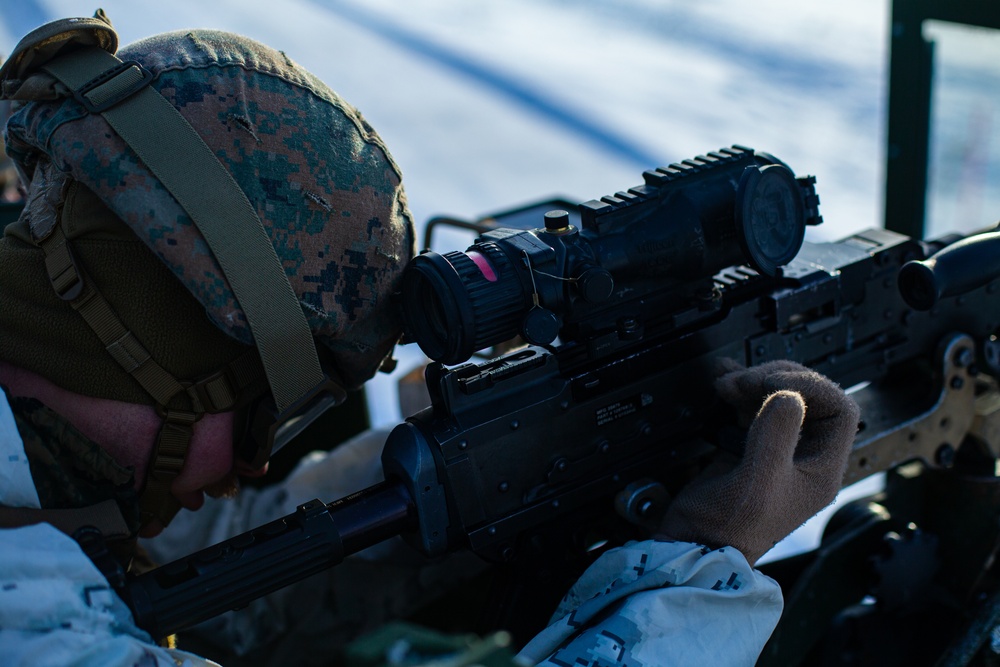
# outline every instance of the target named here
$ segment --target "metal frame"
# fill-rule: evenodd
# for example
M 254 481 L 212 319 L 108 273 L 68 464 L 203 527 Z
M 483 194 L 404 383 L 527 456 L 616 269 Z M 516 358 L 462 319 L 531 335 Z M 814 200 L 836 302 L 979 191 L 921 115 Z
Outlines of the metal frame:
M 923 37 L 922 26 L 925 20 L 933 19 L 968 25 L 1000 29 L 1000 4 L 982 0 L 893 0 L 890 28 L 890 51 L 887 148 L 884 224 L 885 228 L 921 239 L 924 233 L 930 134 L 933 51 L 934 44 Z

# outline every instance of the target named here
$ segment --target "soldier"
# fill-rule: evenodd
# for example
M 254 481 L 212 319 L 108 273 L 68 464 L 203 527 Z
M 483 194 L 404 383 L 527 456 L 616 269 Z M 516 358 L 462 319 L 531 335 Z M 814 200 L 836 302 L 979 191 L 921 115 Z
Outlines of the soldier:
M 8 511 L 3 522 L 10 527 L 46 521 L 71 533 L 81 525 L 96 524 L 126 561 L 137 535 L 155 536 L 182 507 L 197 510 L 206 494 L 228 495 L 237 473 L 262 474 L 271 451 L 281 444 L 282 426 L 316 406 L 335 402 L 374 374 L 397 340 L 399 325 L 388 299 L 415 246 L 398 168 L 376 134 L 352 107 L 282 53 L 234 35 L 205 31 L 161 35 L 117 51 L 117 36 L 104 16 L 49 23 L 25 38 L 0 71 L 4 94 L 18 105 L 6 131 L 7 148 L 27 187 L 26 209 L 0 240 L 0 382 L 5 387 L 3 505 L 43 510 Z M 22 572 L 21 581 L 46 575 L 25 573 L 25 566 L 41 567 L 68 545 L 44 525 L 5 530 L 5 573 Z M 4 611 L 42 603 L 29 588 L 11 582 Z M 28 614 L 18 613 L 17 622 L 2 623 L 5 650 L 15 632 L 38 629 Z M 5 660 L 28 659 L 28 643 L 4 651 Z M 102 596 L 98 613 L 103 619 L 114 605 Z
M 0 71 L 3 96 L 18 103 L 6 131 L 6 146 L 28 190 L 25 211 L 0 240 L 0 376 L 6 400 L 0 402 L 0 562 L 0 652 L 7 664 L 174 665 L 203 663 L 202 658 L 158 646 L 134 624 L 127 609 L 70 535 L 82 526 L 97 526 L 123 563 L 131 560 L 137 535 L 156 536 L 182 507 L 197 511 L 208 495 L 231 494 L 237 474 L 260 475 L 294 418 L 314 413 L 371 377 L 390 353 L 400 329 L 388 298 L 414 249 L 413 231 L 397 167 L 377 135 L 353 108 L 282 53 L 235 35 L 203 30 L 156 36 L 117 51 L 117 36 L 101 12 L 95 18 L 58 21 L 27 35 Z M 606 553 L 570 592 L 548 627 L 521 654 L 526 660 L 556 664 L 680 664 L 697 656 L 714 664 L 746 664 L 754 659 L 780 615 L 780 590 L 751 566 L 771 545 L 832 500 L 842 475 L 858 409 L 830 381 L 795 365 L 727 370 L 719 389 L 752 423 L 747 458 L 719 463 L 675 502 L 658 538 Z M 709 626 L 714 640 L 697 638 Z

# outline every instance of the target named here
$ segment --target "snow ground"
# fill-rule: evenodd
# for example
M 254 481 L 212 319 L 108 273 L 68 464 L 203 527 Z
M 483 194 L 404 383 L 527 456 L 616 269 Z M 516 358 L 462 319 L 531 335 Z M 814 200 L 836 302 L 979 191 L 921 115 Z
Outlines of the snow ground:
M 640 183 L 643 170 L 737 143 L 774 153 L 800 174 L 816 174 L 825 224 L 809 231 L 809 240 L 831 240 L 881 223 L 889 1 L 845 0 L 835 4 L 780 0 L 689 2 L 661 0 L 515 0 L 458 3 L 453 0 L 271 0 L 183 0 L 159 1 L 105 0 L 101 4 L 113 20 L 123 43 L 168 30 L 207 26 L 242 33 L 280 49 L 315 73 L 361 110 L 386 141 L 402 168 L 412 211 L 420 224 L 435 214 L 472 217 L 558 194 L 583 202 Z M 935 99 L 936 108 L 948 110 L 935 151 L 945 166 L 932 172 L 932 181 L 945 192 L 960 193 L 959 204 L 931 204 L 945 228 L 1000 208 L 1000 194 L 989 189 L 993 170 L 968 168 L 997 163 L 980 149 L 1000 141 L 990 131 L 997 98 L 969 100 L 979 76 L 993 77 L 996 39 L 984 46 L 975 38 L 937 26 L 948 54 L 960 53 L 945 78 L 956 85 L 958 105 Z M 0 52 L 8 53 L 21 35 L 45 20 L 93 13 L 94 0 L 2 0 Z M 368 388 L 372 422 L 389 426 L 401 419 L 393 391 L 398 374 L 378 378 Z M 411 346 L 399 352 L 403 371 L 420 362 L 419 351 Z M 457 249 L 459 241 L 448 238 L 441 250 Z
M 642 170 L 735 143 L 770 151 L 800 172 L 817 174 L 827 224 L 815 231 L 823 239 L 879 223 L 882 158 L 883 73 L 885 68 L 886 3 L 856 0 L 840 3 L 836 10 L 782 0 L 747 3 L 729 0 L 698 4 L 649 0 L 550 0 L 461 3 L 446 0 L 345 2 L 332 0 L 286 0 L 280 3 L 178 0 L 168 3 L 109 0 L 103 3 L 124 43 L 158 32 L 201 26 L 241 32 L 281 49 L 323 78 L 364 113 L 386 140 L 402 168 L 414 214 L 421 221 L 439 212 L 469 217 L 560 192 L 584 201 L 640 183 Z M 36 6 L 45 18 L 92 13 L 93 3 L 76 0 L 7 0 L 11 6 Z M 635 150 L 612 150 L 569 122 L 576 119 L 611 136 L 612 143 Z M 15 40 L 12 20 L 3 20 L 0 49 L 8 53 Z M 526 102 L 515 96 L 525 90 L 536 97 Z M 32 15 L 19 27 L 30 29 Z M 546 116 L 544 102 L 556 108 Z

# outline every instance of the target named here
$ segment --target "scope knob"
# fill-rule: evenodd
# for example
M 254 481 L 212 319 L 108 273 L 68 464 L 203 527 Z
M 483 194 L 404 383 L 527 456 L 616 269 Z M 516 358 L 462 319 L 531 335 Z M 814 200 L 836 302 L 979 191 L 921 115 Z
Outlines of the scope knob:
M 544 223 L 546 231 L 553 232 L 564 232 L 568 230 L 570 225 L 568 212 L 564 210 L 553 210 L 544 213 Z
M 559 320 L 552 311 L 539 307 L 533 307 L 525 316 L 522 322 L 521 335 L 528 343 L 535 345 L 547 345 L 557 338 L 559 328 Z
M 610 272 L 600 267 L 591 267 L 586 269 L 577 277 L 576 286 L 582 298 L 587 302 L 593 304 L 603 303 L 612 295 L 614 288 L 614 281 Z

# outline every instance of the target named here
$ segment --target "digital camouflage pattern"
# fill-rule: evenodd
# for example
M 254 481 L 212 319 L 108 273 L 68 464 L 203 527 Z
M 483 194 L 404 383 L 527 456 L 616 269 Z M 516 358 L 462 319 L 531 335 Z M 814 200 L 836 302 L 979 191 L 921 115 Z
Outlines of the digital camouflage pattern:
M 753 569 L 740 552 L 731 548 L 712 549 L 691 543 L 648 540 L 629 544 L 607 552 L 586 570 L 563 599 L 548 626 L 524 647 L 517 657 L 545 667 L 652 667 L 660 665 L 703 667 L 707 665 L 740 667 L 754 664 L 779 619 L 782 607 L 781 589 L 775 581 Z
M 116 54 L 123 60 L 136 60 L 155 75 L 151 85 L 179 110 L 236 179 L 261 218 L 317 338 L 332 350 L 345 384 L 357 386 L 373 374 L 398 337 L 399 325 L 388 299 L 414 250 L 414 236 L 398 169 L 379 137 L 356 111 L 319 80 L 278 51 L 246 38 L 217 30 L 165 33 L 133 44 Z M 203 306 L 214 324 L 240 342 L 253 343 L 245 318 L 218 265 L 190 218 L 101 116 L 87 113 L 73 98 L 29 102 L 14 113 L 7 126 L 7 151 L 26 175 L 42 157 L 87 186 L 150 247 Z

